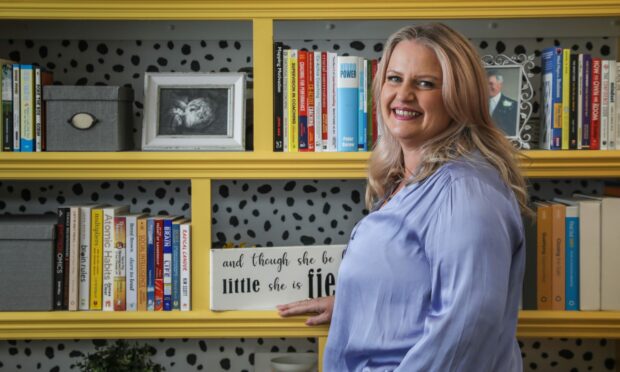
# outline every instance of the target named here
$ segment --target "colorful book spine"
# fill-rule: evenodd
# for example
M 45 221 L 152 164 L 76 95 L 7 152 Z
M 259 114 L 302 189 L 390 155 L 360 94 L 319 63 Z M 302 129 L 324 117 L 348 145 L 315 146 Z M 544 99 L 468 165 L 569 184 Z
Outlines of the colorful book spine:
M 128 206 L 115 206 L 113 207 L 107 207 L 103 208 L 103 289 L 103 300 L 102 311 L 114 311 L 115 298 L 114 297 L 115 281 L 114 279 L 117 268 L 116 257 L 121 252 L 116 252 L 115 246 L 116 242 L 115 216 L 121 214 L 129 212 Z
M 180 223 L 185 220 L 179 220 L 173 222 L 172 227 L 172 310 L 180 310 L 180 267 L 181 260 L 180 251 Z
M 541 56 L 543 75 L 543 92 L 544 122 L 540 132 L 541 136 L 540 140 L 542 148 L 554 150 L 561 149 L 562 127 L 561 116 L 562 118 L 562 49 L 553 47 L 544 49 Z
M 366 87 L 367 97 L 366 101 L 367 123 L 367 146 L 368 150 L 371 150 L 374 144 L 373 134 L 376 130 L 376 123 L 374 119 L 373 112 L 373 107 L 372 86 L 373 77 L 372 68 L 373 60 L 366 60 L 366 69 L 367 75 L 366 82 Z
M 358 120 L 357 151 L 368 151 L 367 142 L 367 136 L 366 134 L 368 125 L 367 120 L 366 99 L 367 101 L 366 80 L 366 62 L 364 58 L 358 57 L 358 75 L 359 79 L 358 94 Z
M 0 118 L 2 121 L 2 141 L 0 144 L 2 146 L 2 150 L 7 151 L 13 151 L 13 104 L 12 83 L 13 79 L 12 68 L 12 64 L 6 63 L 0 63 L 1 95 L 1 113 Z
M 571 56 L 570 49 L 564 47 L 562 55 L 562 110 L 561 123 L 562 127 L 561 148 L 563 150 L 569 150 L 570 126 L 570 54 Z
M 86 311 L 90 309 L 90 283 L 91 269 L 90 265 L 91 259 L 91 224 L 92 210 L 97 206 L 92 205 L 80 207 L 80 223 L 79 232 L 80 236 L 79 269 L 79 294 L 78 309 Z
M 43 151 L 43 141 L 42 104 L 43 106 L 42 92 L 41 68 L 37 66 L 34 70 L 35 74 L 34 85 L 34 119 L 34 136 L 35 138 L 34 151 L 39 152 Z
M 114 311 L 126 311 L 126 285 L 127 287 L 126 272 L 127 235 L 126 216 L 114 216 L 114 277 L 113 281 L 114 291 L 113 295 L 114 301 Z
M 163 286 L 163 311 L 172 311 L 172 263 L 173 259 L 172 232 L 172 219 L 167 218 L 163 220 L 163 259 L 162 264 Z
M 289 148 L 289 95 L 289 69 L 290 49 L 283 49 L 283 77 L 282 82 L 283 86 L 282 89 L 283 111 L 282 115 L 283 119 L 283 151 L 286 152 L 290 151 Z
M 328 70 L 327 68 L 328 90 L 328 151 L 333 152 L 337 151 L 338 128 L 337 127 L 337 89 L 336 79 L 337 73 L 337 57 L 336 53 L 329 52 L 327 56 Z
M 308 141 L 308 152 L 315 152 L 315 75 L 314 70 L 315 66 L 314 61 L 314 52 L 307 52 L 307 71 L 306 75 L 307 83 L 307 91 L 306 95 L 307 99 L 307 119 L 308 123 L 307 127 Z
M 20 152 L 34 152 L 34 120 L 35 116 L 34 93 L 34 69 L 33 65 L 22 64 L 20 67 L 20 106 L 21 110 L 20 117 Z
M 592 86 L 591 95 L 591 113 L 590 136 L 590 150 L 600 150 L 601 128 L 601 64 L 602 60 L 599 58 L 592 58 L 592 69 L 591 82 Z
M 328 151 L 329 141 L 328 143 L 329 131 L 329 123 L 328 119 L 329 107 L 329 89 L 331 85 L 328 79 L 328 52 L 321 52 L 321 110 L 322 132 L 322 151 Z
M 314 152 L 321 152 L 323 149 L 323 131 L 322 94 L 323 90 L 322 71 L 322 52 L 317 51 L 313 53 L 314 57 Z
M 13 78 L 12 84 L 13 88 L 13 152 L 20 152 L 20 137 L 21 109 L 21 96 L 20 89 L 21 91 L 20 76 L 20 64 L 12 64 Z
M 307 51 L 303 50 L 299 50 L 297 53 L 297 72 L 298 82 L 297 86 L 298 92 L 297 96 L 298 116 L 298 125 L 299 129 L 298 134 L 298 151 L 303 152 L 308 152 L 308 113 L 307 106 L 308 102 L 307 97 L 308 92 L 307 89 L 307 67 L 308 59 Z
M 64 286 L 64 247 L 65 241 L 64 237 L 65 231 L 65 218 L 64 214 L 66 209 L 58 208 L 58 222 L 56 225 L 56 246 L 54 262 L 53 310 L 63 310 Z
M 336 80 L 337 92 L 337 117 L 336 121 L 337 127 L 337 151 L 342 152 L 349 152 L 358 151 L 358 129 L 357 131 L 358 123 L 359 99 L 358 95 L 359 89 L 359 68 L 358 57 L 350 56 L 337 56 L 337 76 Z
M 102 310 L 102 289 L 103 277 L 102 273 L 103 267 L 103 207 L 98 208 L 94 208 L 91 213 L 91 235 L 90 288 L 90 310 Z
M 274 126 L 273 130 L 274 136 L 274 143 L 273 152 L 281 152 L 284 150 L 283 141 L 283 96 L 282 98 L 283 90 L 282 84 L 283 74 L 283 50 L 284 46 L 282 42 L 275 42 L 274 45 Z
M 137 254 L 138 260 L 138 273 L 137 308 L 138 311 L 147 311 L 147 217 L 139 218 L 137 222 L 138 226 L 137 228 L 138 236 L 138 250 Z
M 125 256 L 126 262 L 125 266 L 126 270 L 126 311 L 138 311 L 138 255 L 138 220 L 144 215 L 138 215 L 134 214 L 125 216 L 126 230 L 126 254 Z
M 569 149 L 575 150 L 578 149 L 578 62 L 579 56 L 575 54 L 569 54 L 569 73 L 570 77 L 569 82 L 569 143 Z
M 566 257 L 565 265 L 566 269 L 566 310 L 579 310 L 580 306 L 579 301 L 579 207 L 574 205 L 568 205 L 566 208 Z
M 582 102 L 582 149 L 590 149 L 591 108 L 592 86 L 591 82 L 592 76 L 592 59 L 590 54 L 583 54 L 583 66 L 582 71 L 583 79 Z
M 148 218 L 147 223 L 147 268 L 146 266 L 147 274 L 147 311 L 154 311 L 155 309 L 155 248 L 155 218 Z
M 180 275 L 180 291 L 181 311 L 187 311 L 191 310 L 191 226 L 190 222 L 181 223 L 180 230 L 180 268 L 181 266 Z
M 159 311 L 163 310 L 164 283 L 163 280 L 163 247 L 164 243 L 163 226 L 164 223 L 162 219 L 156 219 L 155 222 L 154 245 L 155 249 L 155 285 L 154 294 L 155 298 L 154 311 Z
M 288 88 L 288 131 L 289 139 L 288 144 L 289 152 L 298 152 L 299 146 L 299 127 L 298 86 L 298 50 L 294 49 L 289 50 L 288 67 L 288 82 L 287 80 Z
M 551 248 L 551 231 L 552 227 L 551 220 L 551 208 L 548 204 L 542 203 L 537 203 L 537 310 L 551 310 L 552 303 L 551 298 L 552 285 L 551 276 L 551 261 L 552 257 Z
M 565 297 L 566 278 L 565 271 L 565 264 L 566 260 L 565 255 L 566 251 L 565 242 L 565 238 L 566 234 L 565 229 L 566 206 L 558 203 L 551 204 L 552 222 L 552 228 L 551 232 L 552 238 L 552 271 L 551 275 L 552 287 L 552 310 L 565 310 L 566 306 Z

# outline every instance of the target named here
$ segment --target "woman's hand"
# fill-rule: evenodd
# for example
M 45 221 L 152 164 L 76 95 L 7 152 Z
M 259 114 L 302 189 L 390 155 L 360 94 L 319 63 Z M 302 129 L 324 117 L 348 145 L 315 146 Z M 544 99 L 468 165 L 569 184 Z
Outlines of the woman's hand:
M 276 306 L 280 316 L 285 317 L 310 313 L 314 313 L 318 315 L 308 318 L 305 323 L 308 326 L 315 325 L 325 324 L 331 321 L 335 297 L 333 296 L 329 296 L 327 297 L 322 297 L 314 299 L 308 299 L 287 304 Z

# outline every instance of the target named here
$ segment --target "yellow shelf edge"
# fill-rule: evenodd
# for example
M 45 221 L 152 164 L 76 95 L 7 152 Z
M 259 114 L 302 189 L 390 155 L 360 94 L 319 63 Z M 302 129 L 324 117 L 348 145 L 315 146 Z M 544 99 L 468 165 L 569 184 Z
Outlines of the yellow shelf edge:
M 155 20 L 160 19 L 193 20 L 199 19 L 230 20 L 263 18 L 286 19 L 351 19 L 462 18 L 575 17 L 613 16 L 620 14 L 620 4 L 614 0 L 594 0 L 590 1 L 574 0 L 512 0 L 498 1 L 494 0 L 474 1 L 442 0 L 392 1 L 387 8 L 384 2 L 373 0 L 341 1 L 317 0 L 309 2 L 259 1 L 238 0 L 222 1 L 194 1 L 188 0 L 173 2 L 159 0 L 151 1 L 138 0 L 130 1 L 110 0 L 85 1 L 71 0 L 58 1 L 44 0 L 26 0 L 16 1 L 2 0 L 0 4 L 0 18 L 11 19 L 115 19 Z

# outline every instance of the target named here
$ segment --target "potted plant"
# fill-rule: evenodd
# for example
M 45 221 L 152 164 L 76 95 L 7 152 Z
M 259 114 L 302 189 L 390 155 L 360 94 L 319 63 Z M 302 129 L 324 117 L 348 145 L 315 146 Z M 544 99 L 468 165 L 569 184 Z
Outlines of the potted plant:
M 113 343 L 95 347 L 95 352 L 87 354 L 77 365 L 82 371 L 93 372 L 123 371 L 140 372 L 158 372 L 165 371 L 165 368 L 159 364 L 152 362 L 150 358 L 152 354 L 151 349 L 147 344 L 141 345 L 134 343 L 130 344 L 125 340 L 117 340 Z

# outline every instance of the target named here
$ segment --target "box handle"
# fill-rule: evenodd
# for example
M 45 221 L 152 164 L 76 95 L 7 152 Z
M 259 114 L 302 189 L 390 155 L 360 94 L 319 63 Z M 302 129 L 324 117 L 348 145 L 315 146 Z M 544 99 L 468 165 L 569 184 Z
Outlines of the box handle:
M 85 130 L 89 129 L 100 121 L 93 115 L 89 113 L 84 112 L 80 112 L 73 115 L 68 121 L 69 124 L 75 128 L 81 130 Z

